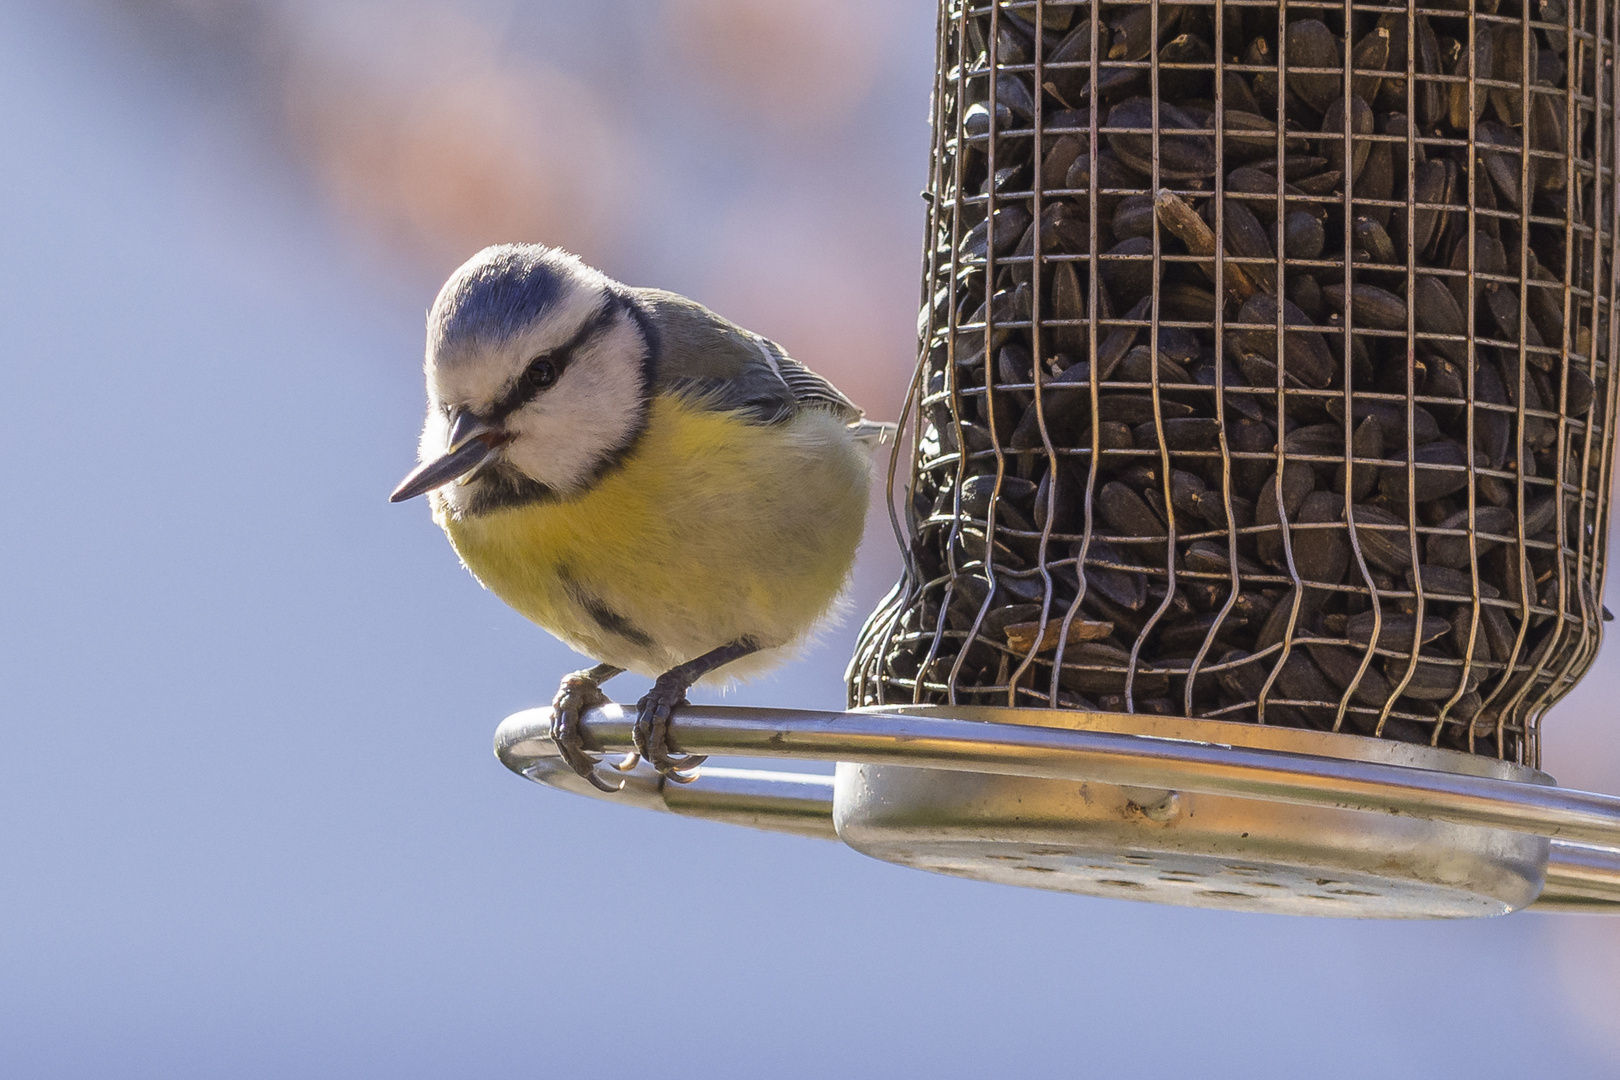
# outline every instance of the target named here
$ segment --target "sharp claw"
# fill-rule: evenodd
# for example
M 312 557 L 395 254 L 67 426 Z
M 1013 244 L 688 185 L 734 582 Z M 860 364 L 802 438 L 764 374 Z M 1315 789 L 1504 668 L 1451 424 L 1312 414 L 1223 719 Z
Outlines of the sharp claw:
M 700 774 L 696 771 L 701 764 L 707 760 L 707 755 L 682 755 L 679 761 L 671 761 L 671 768 L 667 771 L 660 771 L 666 779 L 679 784 L 689 784 L 700 778 Z
M 580 776 L 597 789 L 606 793 L 617 793 L 623 789 L 624 781 L 613 782 L 603 778 L 596 769 L 601 759 L 579 750 L 576 742 L 577 734 L 574 739 L 557 742 L 559 753 L 567 764 Z
M 579 775 L 588 779 L 594 772 L 598 759 L 581 751 L 573 738 L 566 737 L 556 740 L 559 756 Z
M 617 793 L 622 791 L 626 781 L 610 782 L 601 777 L 594 768 L 587 772 L 582 774 L 586 780 L 592 784 L 596 789 L 605 793 Z
M 683 692 L 676 697 L 654 685 L 654 690 L 638 702 L 638 716 L 634 731 L 633 740 L 640 755 L 664 777 L 682 785 L 697 780 L 697 774 L 689 772 L 706 760 L 706 756 L 670 752 L 667 741 L 667 727 L 675 708 L 688 703 Z
M 584 708 L 604 703 L 608 700 L 593 680 L 582 677 L 584 672 L 565 677 L 554 701 L 550 733 L 561 757 L 579 776 L 604 793 L 616 793 L 623 789 L 624 781 L 612 782 L 605 779 L 596 771 L 601 759 L 583 750 L 578 731 L 579 717 Z
M 628 753 L 618 762 L 610 764 L 612 768 L 621 773 L 627 773 L 633 771 L 642 759 L 641 754 L 633 751 Z

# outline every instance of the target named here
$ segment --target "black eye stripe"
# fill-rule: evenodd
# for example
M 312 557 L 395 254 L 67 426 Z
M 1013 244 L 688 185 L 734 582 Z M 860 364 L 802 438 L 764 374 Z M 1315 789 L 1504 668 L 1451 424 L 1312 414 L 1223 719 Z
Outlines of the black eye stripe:
M 611 324 L 623 303 L 617 296 L 609 295 L 603 307 L 584 323 L 568 342 L 532 359 L 511 389 L 499 400 L 491 411 L 490 419 L 499 421 L 528 402 L 555 383 L 566 369 L 576 351 Z

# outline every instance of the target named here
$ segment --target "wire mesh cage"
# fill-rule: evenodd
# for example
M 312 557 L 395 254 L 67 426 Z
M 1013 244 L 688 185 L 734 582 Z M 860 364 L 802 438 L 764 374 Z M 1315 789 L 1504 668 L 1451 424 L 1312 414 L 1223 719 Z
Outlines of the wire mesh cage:
M 1613 429 L 1615 6 L 1591 0 L 1452 0 L 1447 6 L 1276 3 L 1269 0 L 1109 3 L 941 0 L 919 365 L 908 404 L 909 478 L 894 522 L 907 554 L 903 578 L 867 622 L 849 672 L 850 703 L 1036 706 L 1233 720 L 1374 736 L 1538 764 L 1540 719 L 1592 664 L 1600 639 Z

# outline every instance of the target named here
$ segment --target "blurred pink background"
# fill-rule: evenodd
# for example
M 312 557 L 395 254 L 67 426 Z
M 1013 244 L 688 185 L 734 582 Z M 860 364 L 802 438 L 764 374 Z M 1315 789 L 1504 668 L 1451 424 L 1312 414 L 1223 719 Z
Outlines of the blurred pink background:
M 1620 1075 L 1620 920 L 1532 914 L 1477 924 L 1354 924 L 1194 912 L 1002 889 L 882 867 L 837 848 L 638 814 L 525 786 L 489 760 L 488 736 L 503 713 L 538 702 L 575 659 L 475 588 L 420 510 L 382 502 L 411 462 L 421 406 L 421 315 L 446 273 L 487 242 L 531 239 L 564 245 L 625 282 L 673 287 L 781 343 L 881 418 L 895 418 L 913 359 L 935 10 L 927 0 L 149 0 L 145 3 L 0 1 L 0 275 L 11 301 L 0 352 L 11 397 L 1 442 L 13 475 L 0 636 L 10 703 L 0 724 L 0 1069 L 8 1076 L 375 1075 L 985 1075 L 1414 1076 Z M 1620 793 L 1620 654 L 1611 642 L 1586 683 L 1547 720 L 1546 766 L 1564 785 Z M 857 574 L 853 618 L 794 668 L 735 693 L 745 703 L 836 707 L 855 627 L 899 569 L 885 520 L 874 516 Z

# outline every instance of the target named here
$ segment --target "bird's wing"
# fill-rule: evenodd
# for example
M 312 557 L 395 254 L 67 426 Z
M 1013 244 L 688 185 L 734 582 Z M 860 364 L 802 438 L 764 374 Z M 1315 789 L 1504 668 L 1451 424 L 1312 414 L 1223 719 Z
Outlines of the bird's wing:
M 658 332 L 655 390 L 682 395 L 716 409 L 739 412 L 763 424 L 786 421 L 803 408 L 822 408 L 852 423 L 860 419 L 863 412 L 830 383 L 787 355 L 778 345 L 733 323 L 684 296 L 660 290 L 637 290 L 640 301 L 649 308 Z
M 862 418 L 864 412 L 827 380 L 790 356 L 776 343 L 757 335 L 752 335 L 777 371 L 778 375 L 788 387 L 797 401 L 803 406 L 821 408 L 840 416 L 852 423 Z

